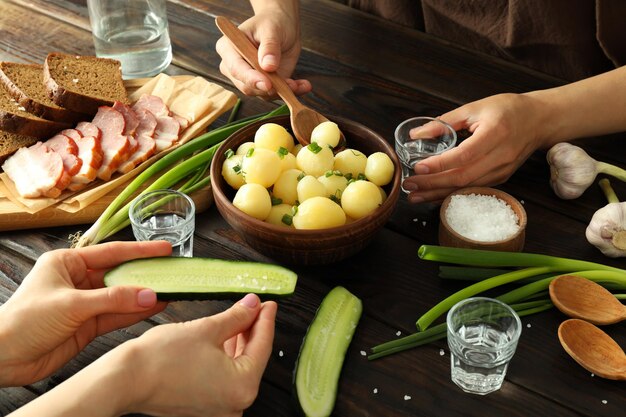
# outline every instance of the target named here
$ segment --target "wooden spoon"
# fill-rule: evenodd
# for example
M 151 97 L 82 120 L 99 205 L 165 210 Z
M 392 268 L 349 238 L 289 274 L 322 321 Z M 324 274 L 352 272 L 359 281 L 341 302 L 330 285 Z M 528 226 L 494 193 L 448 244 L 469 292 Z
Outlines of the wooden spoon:
M 297 98 L 284 79 L 275 72 L 267 72 L 262 69 L 258 61 L 258 50 L 243 32 L 225 17 L 219 15 L 216 19 L 216 24 L 219 29 L 248 63 L 258 71 L 266 75 L 271 81 L 276 92 L 283 100 L 287 105 L 290 111 L 290 118 L 292 129 L 298 141 L 304 146 L 310 144 L 311 133 L 316 126 L 323 122 L 328 121 L 326 117 L 301 103 Z M 345 146 L 345 138 L 342 133 L 336 149 Z
M 549 290 L 550 296 L 555 306 L 562 312 L 568 316 L 585 320 L 598 325 L 604 325 L 616 323 L 626 319 L 626 306 L 621 303 L 617 298 L 602 286 L 590 280 L 579 276 L 569 275 L 564 275 L 555 279 L 550 283 Z
M 601 377 L 614 380 L 626 380 L 626 355 L 619 345 L 608 335 L 596 326 L 583 320 L 575 319 L 568 319 L 559 325 L 558 336 L 563 347 L 570 356 L 585 369 Z

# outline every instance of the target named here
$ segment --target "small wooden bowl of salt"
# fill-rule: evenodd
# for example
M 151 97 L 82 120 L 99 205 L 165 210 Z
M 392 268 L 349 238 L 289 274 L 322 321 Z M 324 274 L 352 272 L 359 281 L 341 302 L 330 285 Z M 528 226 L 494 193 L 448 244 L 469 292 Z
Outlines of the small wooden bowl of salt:
M 457 191 L 451 194 L 443 201 L 440 211 L 439 244 L 443 246 L 476 249 L 506 251 L 522 251 L 525 243 L 525 230 L 527 222 L 526 213 L 521 203 L 510 195 L 497 189 L 485 187 L 468 187 Z

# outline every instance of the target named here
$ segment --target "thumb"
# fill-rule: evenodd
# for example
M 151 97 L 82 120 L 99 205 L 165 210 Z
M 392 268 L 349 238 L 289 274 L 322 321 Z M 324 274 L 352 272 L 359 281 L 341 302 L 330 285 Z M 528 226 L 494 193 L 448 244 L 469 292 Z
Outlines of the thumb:
M 256 294 L 247 294 L 241 301 L 235 304 L 229 309 L 221 313 L 216 315 L 211 318 L 215 325 L 215 335 L 219 343 L 223 343 L 234 336 L 246 331 L 252 326 L 256 319 L 261 308 L 260 300 Z
M 128 286 L 116 286 L 112 287 L 91 290 L 82 290 L 78 292 L 77 312 L 85 319 L 107 313 L 133 313 L 145 311 L 152 308 L 156 305 L 157 301 L 156 293 L 151 289 Z
M 281 53 L 281 41 L 276 37 L 275 33 L 271 32 L 266 34 L 261 34 L 260 38 L 260 42 L 258 50 L 258 60 L 262 69 L 269 72 L 275 72 L 280 67 Z

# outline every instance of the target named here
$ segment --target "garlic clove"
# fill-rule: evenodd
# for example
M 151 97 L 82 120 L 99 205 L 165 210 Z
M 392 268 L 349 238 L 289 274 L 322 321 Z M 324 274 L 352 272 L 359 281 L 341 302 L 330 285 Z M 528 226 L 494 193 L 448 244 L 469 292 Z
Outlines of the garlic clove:
M 605 255 L 611 257 L 626 257 L 626 203 L 610 203 L 595 212 L 585 232 L 588 242 L 595 246 Z
M 547 160 L 550 166 L 551 175 L 550 184 L 556 195 L 563 199 L 573 199 L 579 197 L 594 181 L 597 175 L 597 161 L 591 157 L 581 148 L 564 142 L 555 145 L 547 152 Z

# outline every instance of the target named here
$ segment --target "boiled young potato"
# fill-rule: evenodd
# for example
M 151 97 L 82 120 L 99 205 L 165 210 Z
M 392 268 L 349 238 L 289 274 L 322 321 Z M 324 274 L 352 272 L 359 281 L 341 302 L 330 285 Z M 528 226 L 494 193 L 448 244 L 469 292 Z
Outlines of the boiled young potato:
M 233 205 L 245 213 L 259 220 L 265 220 L 268 216 L 272 207 L 272 204 L 270 195 L 266 188 L 258 184 L 253 183 L 251 184 L 244 184 L 237 192 L 233 200 Z
M 310 141 L 318 143 L 318 145 L 323 146 L 329 146 L 333 148 L 337 146 L 340 140 L 341 134 L 340 130 L 337 124 L 328 120 L 317 125 L 312 131 Z
M 234 189 L 237 190 L 245 183 L 244 178 L 242 174 L 242 165 L 243 155 L 230 154 L 224 161 L 222 168 L 222 175 L 227 183 Z
M 300 204 L 297 209 L 296 213 L 293 217 L 293 224 L 296 229 L 322 229 L 340 226 L 346 223 L 346 215 L 340 206 L 328 198 L 324 197 L 313 197 Z
M 359 180 L 350 183 L 343 192 L 341 200 L 341 205 L 347 216 L 355 219 L 359 219 L 371 213 L 382 204 L 382 195 L 379 187 L 371 182 L 364 180 Z
M 244 156 L 245 155 L 246 155 L 249 150 L 250 149 L 255 147 L 255 146 L 254 142 L 244 142 L 238 147 L 235 153 L 235 154 Z
M 313 197 L 328 197 L 327 191 L 325 186 L 318 179 L 311 175 L 306 175 L 304 178 L 300 179 L 297 185 L 297 189 L 298 201 L 301 203 Z
M 297 190 L 299 179 L 303 178 L 305 174 L 301 170 L 295 169 L 290 169 L 281 173 L 279 177 L 274 184 L 272 189 L 272 193 L 275 198 L 281 199 L 283 203 L 294 205 L 298 199 Z
M 360 173 L 364 175 L 367 161 L 367 157 L 360 151 L 353 149 L 345 149 L 334 156 L 334 169 L 339 171 L 346 175 L 350 174 L 352 178 L 357 179 Z
M 269 214 L 265 221 L 269 223 L 281 226 L 289 227 L 293 227 L 291 219 L 293 208 L 291 205 L 282 203 L 277 205 L 272 206 Z M 288 216 L 288 223 L 285 223 L 285 216 Z
M 242 165 L 243 175 L 246 183 L 254 183 L 259 184 L 266 188 L 271 187 L 278 178 L 281 173 L 281 161 L 277 152 L 262 148 L 250 149 L 243 158 Z
M 326 172 L 333 169 L 334 159 L 332 150 L 327 146 L 320 146 L 314 142 L 302 148 L 296 157 L 298 168 L 303 171 L 308 175 L 312 175 L 316 177 L 322 175 Z
M 318 181 L 324 185 L 326 189 L 326 196 L 330 197 L 338 201 L 341 199 L 341 196 L 348 184 L 347 178 L 338 172 L 329 172 L 319 177 L 318 176 Z
M 390 182 L 394 173 L 394 166 L 391 158 L 386 153 L 380 152 L 375 152 L 367 157 L 367 160 L 365 170 L 365 175 L 368 180 L 379 186 L 384 186 Z
M 287 149 L 289 152 L 294 146 L 294 140 L 290 133 L 282 126 L 274 123 L 265 123 L 258 128 L 255 134 L 254 141 L 256 147 L 264 148 L 273 151 L 278 151 L 281 147 Z

